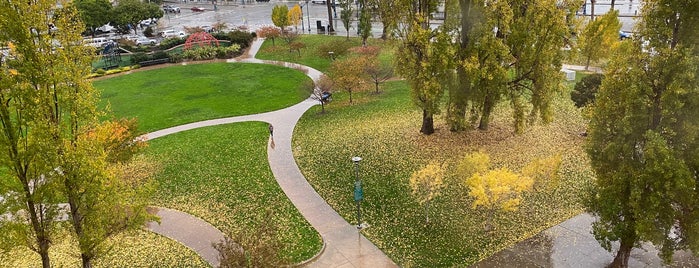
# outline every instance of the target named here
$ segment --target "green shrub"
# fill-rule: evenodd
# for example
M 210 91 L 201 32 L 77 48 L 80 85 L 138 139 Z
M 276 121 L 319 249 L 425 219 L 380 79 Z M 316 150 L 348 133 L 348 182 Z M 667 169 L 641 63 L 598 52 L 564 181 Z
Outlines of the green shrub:
M 146 27 L 143 31 L 144 36 L 149 37 L 153 37 L 153 32 L 155 31 L 151 28 L 153 27 L 147 26 L 149 27 Z
M 333 52 L 334 57 L 338 57 L 346 54 L 349 48 L 353 47 L 352 43 L 343 39 L 341 40 L 334 40 L 330 42 L 322 44 L 317 48 L 316 53 L 319 57 L 325 58 L 329 58 L 329 52 Z
M 174 37 L 172 38 L 167 38 L 161 41 L 159 48 L 163 50 L 169 49 L 171 48 L 185 43 L 186 40 L 184 38 Z
M 601 74 L 594 73 L 583 78 L 576 84 L 574 88 L 571 92 L 571 98 L 577 107 L 581 107 L 585 106 L 590 103 L 593 103 L 595 99 L 595 95 L 598 91 L 604 76 Z
M 131 64 L 137 64 L 144 61 L 150 60 L 150 56 L 146 54 L 141 52 L 142 53 L 136 53 L 131 56 Z
M 153 53 L 150 58 L 153 59 L 160 59 L 169 58 L 169 54 L 163 51 L 158 51 L 154 53 Z
M 105 74 L 105 70 L 101 68 L 98 69 L 94 72 L 98 74 L 100 75 L 104 75 Z
M 228 40 L 234 43 L 239 44 L 241 48 L 247 48 L 251 43 L 254 39 L 254 35 L 248 32 L 237 30 L 233 30 L 227 34 L 229 38 Z

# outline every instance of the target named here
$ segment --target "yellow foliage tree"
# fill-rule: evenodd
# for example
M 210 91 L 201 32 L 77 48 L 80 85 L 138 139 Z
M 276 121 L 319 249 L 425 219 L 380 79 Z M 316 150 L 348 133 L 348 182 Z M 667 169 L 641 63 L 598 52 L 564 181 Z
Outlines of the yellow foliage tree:
M 302 22 L 302 12 L 301 7 L 297 4 L 291 8 L 288 12 L 288 20 L 290 24 L 290 25 L 294 25 L 296 31 L 298 31 L 298 24 Z
M 443 179 L 444 177 L 444 170 L 446 169 L 446 165 L 433 162 L 412 174 L 409 182 L 412 190 L 412 194 L 417 198 L 419 203 L 424 206 L 425 209 L 426 223 L 429 223 L 429 205 L 432 199 L 438 196 L 444 185 Z
M 534 179 L 534 184 L 533 188 L 536 192 L 541 190 L 548 191 L 554 189 L 558 186 L 560 177 L 559 173 L 561 162 L 561 155 L 559 154 L 546 158 L 538 158 L 534 160 L 522 169 L 522 175 Z

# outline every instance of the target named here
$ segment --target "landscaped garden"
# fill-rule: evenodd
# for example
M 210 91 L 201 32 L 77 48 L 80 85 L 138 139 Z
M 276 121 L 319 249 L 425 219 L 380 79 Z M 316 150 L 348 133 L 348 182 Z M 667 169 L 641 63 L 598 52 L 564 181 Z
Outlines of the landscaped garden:
M 187 123 L 210 119 L 272 111 L 293 105 L 308 97 L 308 93 L 298 86 L 311 79 L 301 72 L 280 66 L 246 63 L 214 63 L 212 64 L 191 64 L 138 72 L 131 74 L 97 81 L 93 84 L 102 92 L 103 106 L 108 104 L 116 117 L 138 118 L 140 130 L 148 132 Z

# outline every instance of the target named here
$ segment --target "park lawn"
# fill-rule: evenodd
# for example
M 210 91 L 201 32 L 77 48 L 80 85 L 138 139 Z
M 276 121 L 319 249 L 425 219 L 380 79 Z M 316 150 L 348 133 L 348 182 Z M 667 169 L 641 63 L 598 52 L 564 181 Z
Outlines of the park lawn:
M 111 251 L 93 261 L 93 267 L 210 267 L 210 265 L 189 248 L 173 240 L 145 230 L 141 230 L 130 234 L 120 234 L 109 240 L 114 246 Z M 57 230 L 57 236 L 61 239 L 53 239 L 50 251 L 50 259 L 53 267 L 79 267 L 81 263 L 77 241 L 68 228 L 73 228 L 67 225 L 61 225 Z M 26 247 L 18 248 L 5 252 L 0 251 L 0 267 L 12 268 L 17 267 L 41 267 L 40 256 Z
M 130 74 L 95 81 L 94 86 L 101 91 L 101 107 L 109 106 L 113 114 L 118 117 L 137 118 L 140 130 L 147 132 L 188 123 L 211 119 L 267 112 L 291 106 L 307 98 L 308 92 L 298 86 L 310 79 L 300 71 L 279 66 L 247 63 L 210 63 L 208 64 L 190 64 L 137 72 Z
M 532 125 L 521 135 L 514 135 L 510 104 L 505 103 L 497 107 L 488 131 L 473 130 L 459 133 L 451 133 L 442 116 L 435 117 L 436 134 L 428 136 L 420 134 L 421 111 L 411 103 L 408 86 L 403 80 L 383 84 L 382 94 L 355 93 L 355 105 L 349 105 L 346 94 L 338 92 L 333 95 L 334 101 L 327 105 L 325 114 L 319 114 L 320 107 L 314 107 L 301 118 L 294 134 L 293 149 L 300 169 L 319 194 L 350 223 L 356 223 L 356 208 L 352 194 L 354 178 L 351 156 L 361 156 L 360 175 L 363 181 L 365 199 L 362 204 L 362 219 L 371 226 L 362 232 L 399 265 L 405 267 L 435 267 L 468 266 L 583 211 L 579 195 L 592 180 L 593 174 L 583 147 L 584 139 L 579 135 L 586 129 L 586 121 L 569 99 L 569 91 L 562 93 L 555 101 L 555 119 L 550 125 Z M 552 192 L 527 192 L 520 210 L 509 213 L 496 213 L 494 221 L 495 230 L 487 234 L 484 229 L 485 211 L 474 209 L 463 179 L 454 176 L 456 164 L 466 153 L 482 150 L 490 155 L 493 167 L 507 167 L 516 172 L 534 158 L 562 154 L 561 182 Z M 411 174 L 433 160 L 449 164 L 443 192 L 430 204 L 430 223 L 426 225 L 424 209 L 411 194 L 409 179 Z
M 302 43 L 306 46 L 301 50 L 300 57 L 297 51 L 289 51 L 289 45 L 281 38 L 277 38 L 273 41 L 267 38 L 256 55 L 258 59 L 282 61 L 296 63 L 311 67 L 322 72 L 326 72 L 329 68 L 332 62 L 327 52 L 320 47 L 325 46 L 332 46 L 334 42 L 343 43 L 349 43 L 343 46 L 352 47 L 358 47 L 362 45 L 361 38 L 355 37 L 351 37 L 348 39 L 344 36 L 305 35 L 301 35 L 297 41 Z M 393 49 L 387 49 L 392 47 L 391 41 L 384 41 L 380 39 L 373 38 L 369 38 L 367 42 L 369 46 L 378 46 L 382 48 L 379 58 L 382 62 L 389 64 L 392 59 Z M 336 58 L 340 59 L 345 56 L 340 55 L 338 51 L 335 51 Z
M 321 250 L 322 242 L 319 235 L 295 208 L 276 182 L 268 164 L 267 158 L 268 124 L 260 122 L 247 122 L 197 129 L 175 134 L 149 141 L 147 154 L 159 160 L 162 170 L 156 177 L 159 184 L 159 188 L 153 200 L 154 204 L 183 211 L 204 219 L 231 237 L 240 232 L 253 230 L 261 223 L 266 210 L 272 210 L 274 217 L 273 222 L 279 229 L 281 240 L 285 247 L 280 255 L 289 258 L 289 263 L 295 263 L 309 259 Z

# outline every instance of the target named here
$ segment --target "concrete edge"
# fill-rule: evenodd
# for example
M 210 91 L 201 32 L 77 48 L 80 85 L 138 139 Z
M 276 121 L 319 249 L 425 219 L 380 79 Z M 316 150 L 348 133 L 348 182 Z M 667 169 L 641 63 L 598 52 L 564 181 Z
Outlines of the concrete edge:
M 283 267 L 302 267 L 314 262 L 323 254 L 326 248 L 326 244 L 325 240 L 321 235 L 320 237 L 322 241 L 322 245 L 321 248 L 315 255 L 308 259 L 294 264 L 280 266 Z

